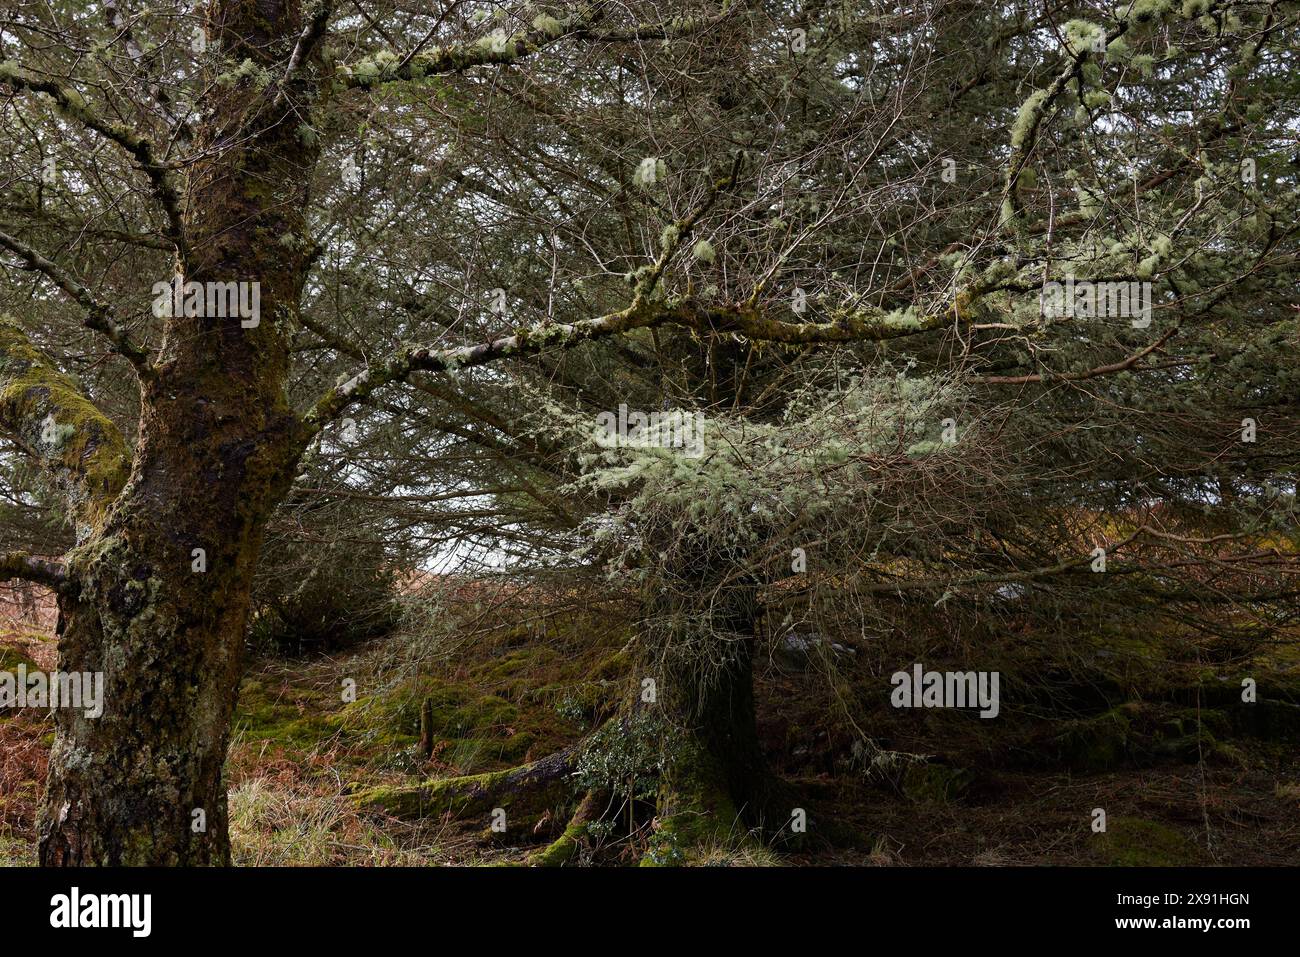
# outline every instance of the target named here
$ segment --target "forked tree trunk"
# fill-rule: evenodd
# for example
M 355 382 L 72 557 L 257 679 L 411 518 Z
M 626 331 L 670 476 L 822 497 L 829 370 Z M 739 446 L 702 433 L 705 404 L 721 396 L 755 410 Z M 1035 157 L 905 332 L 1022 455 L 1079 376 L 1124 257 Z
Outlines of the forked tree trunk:
M 230 850 L 223 768 L 239 678 L 251 584 L 266 519 L 287 488 L 298 453 L 300 426 L 286 399 L 289 318 L 296 312 L 309 261 L 304 212 L 316 152 L 300 129 L 312 106 L 305 83 L 276 100 L 248 81 L 231 85 L 209 84 L 209 110 L 202 120 L 195 154 L 204 157 L 189 173 L 184 217 L 190 253 L 183 280 L 259 283 L 260 312 L 255 326 L 240 317 L 168 317 L 155 380 L 145 383 L 140 435 L 127 487 L 103 523 L 68 556 L 68 571 L 81 587 L 60 602 L 60 669 L 104 673 L 103 716 L 88 719 L 80 711 L 60 710 L 40 831 L 40 861 L 46 865 L 192 865 L 229 863 Z M 302 27 L 298 0 L 213 0 L 208 35 L 229 67 L 250 59 L 279 75 Z

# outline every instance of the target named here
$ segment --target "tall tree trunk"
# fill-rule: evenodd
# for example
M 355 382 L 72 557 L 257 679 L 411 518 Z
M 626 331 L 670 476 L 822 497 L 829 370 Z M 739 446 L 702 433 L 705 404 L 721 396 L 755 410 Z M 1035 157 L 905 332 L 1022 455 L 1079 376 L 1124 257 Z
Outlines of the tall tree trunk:
M 140 435 L 126 488 L 106 517 L 69 556 L 68 572 L 80 585 L 60 602 L 60 669 L 104 673 L 104 715 L 93 719 L 68 709 L 60 710 L 40 835 L 40 860 L 45 865 L 160 865 L 229 863 L 230 851 L 223 767 L 239 678 L 250 589 L 266 519 L 288 486 L 296 459 L 300 424 L 286 400 L 289 319 L 296 313 L 310 257 L 304 216 L 315 151 L 300 129 L 311 108 L 308 85 L 292 85 L 278 98 L 248 80 L 231 85 L 210 84 L 211 98 L 194 154 L 204 158 L 190 170 L 184 217 L 189 253 L 176 270 L 185 281 L 259 283 L 257 322 L 237 316 L 174 316 L 167 318 L 156 378 L 144 383 Z M 215 0 L 209 8 L 209 34 L 229 68 L 249 59 L 278 78 L 302 28 L 298 0 Z

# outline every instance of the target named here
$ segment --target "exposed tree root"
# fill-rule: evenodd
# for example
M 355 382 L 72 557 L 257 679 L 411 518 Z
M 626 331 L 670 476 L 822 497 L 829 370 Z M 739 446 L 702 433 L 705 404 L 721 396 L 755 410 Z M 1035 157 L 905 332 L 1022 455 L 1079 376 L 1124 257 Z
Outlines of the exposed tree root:
M 608 793 L 596 790 L 589 790 L 585 794 L 561 836 L 545 848 L 531 855 L 527 863 L 532 866 L 545 867 L 557 867 L 570 863 L 577 855 L 581 848 L 581 841 L 586 835 L 590 825 L 601 817 L 602 810 L 609 806 Z
M 355 794 L 354 799 L 360 809 L 379 810 L 400 818 L 412 819 L 445 814 L 461 817 L 490 814 L 495 808 L 503 808 L 515 820 L 539 817 L 547 811 L 570 802 L 577 750 L 569 748 L 524 766 L 476 775 L 431 780 L 412 787 L 379 787 Z
M 860 845 L 863 839 L 856 832 L 817 813 L 794 787 L 771 774 L 757 761 L 737 762 L 724 750 L 721 755 L 702 738 L 681 729 L 670 733 L 671 742 L 654 736 L 652 748 L 663 749 L 657 788 L 651 796 L 656 808 L 641 866 L 669 866 L 738 859 L 748 863 L 770 857 L 769 847 L 792 848 L 808 843 Z M 575 784 L 583 751 L 610 746 L 596 733 L 569 748 L 521 767 L 475 775 L 431 780 L 409 787 L 379 787 L 353 796 L 359 808 L 381 811 L 405 819 L 448 815 L 463 819 L 481 817 L 486 823 L 495 808 L 505 809 L 509 834 L 570 807 L 574 810 L 560 836 L 526 858 L 528 866 L 553 867 L 574 863 L 596 824 L 610 817 L 614 806 L 628 806 L 618 799 L 618 779 L 603 784 L 589 780 L 589 767 L 582 775 L 587 788 L 575 805 Z M 615 719 L 600 730 L 607 734 L 621 726 Z

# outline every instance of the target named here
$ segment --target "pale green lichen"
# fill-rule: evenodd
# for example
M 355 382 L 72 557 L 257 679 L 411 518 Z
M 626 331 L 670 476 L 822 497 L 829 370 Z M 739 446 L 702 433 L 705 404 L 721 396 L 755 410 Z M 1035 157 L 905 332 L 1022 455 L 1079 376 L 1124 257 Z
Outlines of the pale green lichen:
M 958 400 L 955 384 L 943 378 L 903 375 L 891 366 L 846 383 L 831 394 L 813 386 L 792 398 L 780 422 L 762 423 L 722 416 L 706 418 L 690 409 L 655 413 L 613 412 L 596 419 L 538 395 L 534 402 L 537 428 L 581 448 L 581 476 L 568 490 L 576 494 L 617 492 L 626 508 L 592 523 L 585 547 L 604 558 L 612 575 L 641 574 L 638 553 L 647 527 L 667 525 L 693 529 L 692 544 L 723 548 L 751 548 L 768 541 L 787 515 L 829 516 L 861 504 L 878 480 L 867 464 L 886 450 L 923 442 Z M 952 454 L 957 445 L 947 443 L 935 454 Z M 967 431 L 964 443 L 979 441 L 975 434 Z M 900 321 L 919 321 L 913 312 Z
M 494 56 L 505 57 L 513 55 L 515 47 L 514 41 L 503 28 L 498 28 L 479 40 L 476 46 Z
M 267 68 L 256 63 L 250 58 L 245 58 L 234 70 L 217 75 L 216 81 L 220 86 L 231 87 L 238 85 L 241 81 L 248 80 L 257 90 L 265 90 L 273 80 L 273 76 Z
M 380 50 L 369 56 L 362 59 L 355 64 L 348 68 L 344 68 L 344 72 L 353 77 L 361 86 L 368 86 L 384 80 L 393 79 L 400 61 L 396 54 L 388 50 Z
M 1023 102 L 1019 109 L 1011 130 L 1010 141 L 1012 148 L 1018 150 L 1023 147 L 1030 132 L 1036 123 L 1037 117 L 1048 95 L 1046 90 L 1036 90 Z
M 71 424 L 58 422 L 52 412 L 42 422 L 40 433 L 40 443 L 47 448 L 47 454 L 53 456 L 58 454 L 77 433 L 77 427 Z
M 915 306 L 910 305 L 904 308 L 892 311 L 883 317 L 883 325 L 899 329 L 913 329 L 918 330 L 922 328 L 922 314 L 918 312 Z
M 652 188 L 666 177 L 667 171 L 666 163 L 660 158 L 654 157 L 646 157 L 639 163 L 633 178 L 634 184 L 642 188 Z
M 1104 49 L 1105 37 L 1105 28 L 1084 20 L 1071 20 L 1065 24 L 1064 31 L 1067 50 L 1075 57 L 1087 52 L 1099 52 Z
M 1172 247 L 1172 241 L 1168 236 L 1161 234 L 1154 239 L 1150 245 L 1151 255 L 1141 260 L 1135 271 L 1138 278 L 1144 280 L 1148 280 L 1152 278 L 1161 262 L 1168 257 Z
M 1173 0 L 1133 0 L 1132 4 L 1120 3 L 1118 12 L 1122 15 L 1127 11 L 1127 18 L 1130 22 L 1145 24 L 1161 21 L 1173 12 Z
M 546 14 L 541 14 L 532 21 L 532 25 L 535 30 L 552 38 L 558 38 L 564 31 L 564 26 L 562 22 L 554 17 Z

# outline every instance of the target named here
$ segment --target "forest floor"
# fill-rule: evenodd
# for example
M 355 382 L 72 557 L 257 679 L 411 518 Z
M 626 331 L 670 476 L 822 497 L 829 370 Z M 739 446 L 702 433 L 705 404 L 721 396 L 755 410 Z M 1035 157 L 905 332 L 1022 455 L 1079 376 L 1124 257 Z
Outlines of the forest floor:
M 1016 684 L 1016 662 L 1008 666 L 1000 718 L 985 721 L 972 712 L 899 710 L 889 707 L 889 672 L 866 645 L 818 640 L 780 646 L 759 664 L 758 689 L 760 734 L 771 766 L 825 814 L 861 836 L 847 846 L 764 852 L 740 842 L 702 855 L 704 863 L 848 865 L 1279 865 L 1300 862 L 1300 664 L 1283 655 L 1250 662 L 1261 701 L 1240 703 L 1240 663 L 1188 666 L 1186 682 L 1139 667 L 1110 651 L 1086 660 L 1106 663 L 1106 671 L 1080 666 L 1033 687 Z M 361 791 L 506 768 L 540 758 L 579 740 L 609 714 L 632 680 L 624 648 L 628 632 L 613 616 L 587 615 L 539 627 L 501 627 L 411 669 L 382 640 L 337 656 L 252 660 L 243 684 L 228 767 L 232 836 L 237 864 L 266 865 L 517 863 L 555 837 L 567 819 L 564 809 L 497 835 L 488 821 L 435 816 L 410 821 L 359 809 L 353 796 Z M 53 728 L 48 714 L 0 711 L 0 864 L 34 864 L 36 815 Z M 583 851 L 583 860 L 615 864 L 639 859 L 653 823 L 636 821 Z M 0 636 L 0 669 L 23 662 L 53 668 L 52 643 L 40 633 Z M 1105 811 L 1106 831 L 1094 831 L 1097 808 Z M 1136 660 L 1153 657 L 1148 649 L 1129 649 Z

